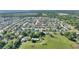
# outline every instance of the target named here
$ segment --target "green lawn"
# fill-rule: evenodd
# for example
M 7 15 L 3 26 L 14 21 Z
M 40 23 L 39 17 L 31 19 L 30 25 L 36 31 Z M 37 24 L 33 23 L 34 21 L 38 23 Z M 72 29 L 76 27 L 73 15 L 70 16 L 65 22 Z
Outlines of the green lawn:
M 33 43 L 30 41 L 25 42 L 21 44 L 19 48 L 21 49 L 25 49 L 27 48 L 30 49 L 28 48 L 37 49 L 46 49 L 44 48 L 49 49 L 53 48 L 55 49 L 59 49 L 63 48 L 61 49 L 70 48 L 74 48 L 75 47 L 75 43 L 74 43 L 66 38 L 66 37 L 59 34 L 54 34 L 52 38 L 50 35 L 46 35 L 46 36 L 42 38 L 45 39 L 40 42 L 34 43 Z

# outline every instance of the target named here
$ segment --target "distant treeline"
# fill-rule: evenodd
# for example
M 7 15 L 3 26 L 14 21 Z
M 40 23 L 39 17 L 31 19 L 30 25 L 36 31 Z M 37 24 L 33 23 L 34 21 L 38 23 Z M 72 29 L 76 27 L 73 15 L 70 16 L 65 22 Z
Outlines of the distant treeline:
M 56 17 L 58 13 L 63 13 L 74 14 L 79 15 L 79 10 L 29 10 L 29 12 L 20 12 L 8 13 L 0 13 L 0 16 L 4 16 L 2 17 L 6 16 L 4 17 L 10 16 L 8 17 L 12 16 L 10 17 L 15 16 L 31 16 L 29 17 L 37 16 L 35 17 L 41 16 L 45 16 L 52 17 Z M 27 11 L 27 10 L 26 9 L 26 11 Z

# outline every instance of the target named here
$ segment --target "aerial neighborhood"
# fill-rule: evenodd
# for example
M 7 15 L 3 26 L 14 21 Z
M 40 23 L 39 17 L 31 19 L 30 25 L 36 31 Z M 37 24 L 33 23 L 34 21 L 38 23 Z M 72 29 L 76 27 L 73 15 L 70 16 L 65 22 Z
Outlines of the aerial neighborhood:
M 1 13 L 0 18 L 0 48 L 3 49 L 1 48 L 6 49 L 18 49 L 23 48 L 21 49 L 30 48 L 34 48 L 32 49 L 41 48 L 79 48 L 79 47 L 75 46 L 75 44 L 76 46 L 79 42 L 79 30 L 77 25 L 76 27 L 76 23 L 78 25 L 79 18 L 78 20 L 77 15 L 74 16 L 74 15 L 66 13 L 57 13 L 57 17 L 55 14 L 54 16 L 56 17 L 51 16 L 53 17 L 47 16 L 50 14 L 41 12 L 41 16 L 33 16 L 38 14 L 34 13 L 28 14 L 32 16 L 28 16 L 27 17 L 28 13 L 20 14 L 22 13 L 18 14 L 16 12 L 13 16 L 12 14 L 7 16 L 4 14 L 2 15 Z M 76 20 L 76 21 L 74 20 L 75 18 Z M 76 44 L 75 43 L 76 41 Z

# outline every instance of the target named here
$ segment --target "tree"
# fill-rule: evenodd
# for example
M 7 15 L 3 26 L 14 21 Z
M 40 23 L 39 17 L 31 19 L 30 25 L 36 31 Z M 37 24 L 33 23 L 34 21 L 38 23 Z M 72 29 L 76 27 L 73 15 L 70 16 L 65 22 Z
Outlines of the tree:
M 41 32 L 40 33 L 41 38 L 43 36 L 45 36 L 45 33 Z
M 66 31 L 65 36 L 72 41 L 76 41 L 76 33 L 74 32 L 67 32 Z
M 19 48 L 19 47 L 21 44 L 21 39 L 14 39 L 13 42 L 13 48 Z
M 14 37 L 14 34 L 11 32 L 7 32 L 4 36 L 4 38 L 11 39 L 15 38 Z
M 6 44 L 4 42 L 0 41 L 0 48 L 1 48 Z
M 75 28 L 79 30 L 79 23 L 77 23 L 75 27 Z
M 28 35 L 25 30 L 24 32 L 23 30 L 22 34 L 23 36 L 27 36 Z
M 11 49 L 13 46 L 13 41 L 11 40 L 9 41 L 8 42 L 3 48 L 4 49 Z
M 39 38 L 40 36 L 40 32 L 33 32 L 29 35 L 33 38 Z

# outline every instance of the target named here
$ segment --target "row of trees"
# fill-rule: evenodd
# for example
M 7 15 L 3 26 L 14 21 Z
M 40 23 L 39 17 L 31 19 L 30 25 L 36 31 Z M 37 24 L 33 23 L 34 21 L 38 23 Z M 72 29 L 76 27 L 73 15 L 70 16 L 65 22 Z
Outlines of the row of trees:
M 45 33 L 36 31 L 23 31 L 22 34 L 24 36 L 30 36 L 32 38 L 37 38 L 41 37 L 45 35 Z
M 79 34 L 78 34 L 75 32 L 65 32 L 63 35 L 67 37 L 68 39 L 77 43 L 79 43 Z

